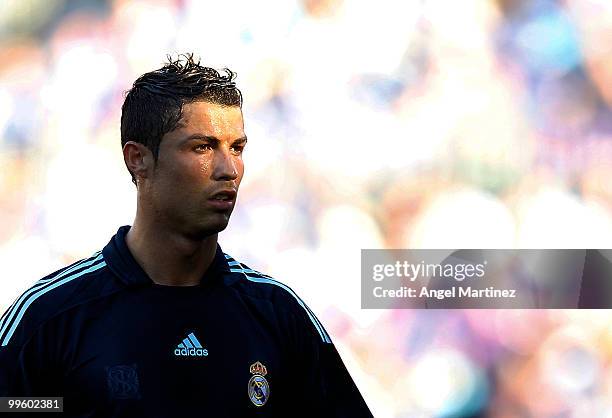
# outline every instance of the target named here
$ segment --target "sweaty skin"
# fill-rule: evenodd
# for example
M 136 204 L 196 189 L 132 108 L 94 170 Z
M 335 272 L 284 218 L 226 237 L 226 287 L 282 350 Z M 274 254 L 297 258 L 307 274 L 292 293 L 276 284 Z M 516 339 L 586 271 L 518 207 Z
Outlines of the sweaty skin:
M 154 160 L 152 153 L 142 144 L 130 141 L 125 144 L 123 152 L 126 164 L 137 179 L 137 213 L 132 227 L 126 237 L 127 245 L 137 261 L 154 282 L 161 285 L 184 286 L 197 285 L 214 258 L 218 233 L 226 228 L 236 201 L 236 196 L 244 171 L 242 152 L 246 143 L 242 112 L 239 106 L 225 106 L 202 101 L 196 101 L 183 106 L 182 117 L 176 129 L 164 135 L 160 144 L 158 160 Z M 212 197 L 222 191 L 228 192 L 221 199 Z

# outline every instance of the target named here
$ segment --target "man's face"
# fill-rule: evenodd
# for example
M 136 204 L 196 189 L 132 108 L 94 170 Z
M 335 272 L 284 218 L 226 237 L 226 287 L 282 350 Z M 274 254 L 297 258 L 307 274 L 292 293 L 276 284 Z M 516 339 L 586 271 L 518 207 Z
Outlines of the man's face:
M 214 234 L 226 228 L 236 201 L 236 196 L 244 171 L 242 153 L 246 140 L 241 109 L 237 106 L 226 106 L 200 101 L 183 105 L 182 117 L 176 129 L 164 135 L 160 144 L 158 162 L 145 188 L 147 197 L 155 212 L 156 221 L 164 223 L 167 227 L 198 239 Z

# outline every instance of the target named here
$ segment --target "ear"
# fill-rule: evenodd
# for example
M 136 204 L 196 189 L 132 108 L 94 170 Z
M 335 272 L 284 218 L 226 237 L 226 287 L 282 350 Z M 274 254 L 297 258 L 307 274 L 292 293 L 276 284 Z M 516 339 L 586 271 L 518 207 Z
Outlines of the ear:
M 148 178 L 154 167 L 154 161 L 152 153 L 146 146 L 140 143 L 132 141 L 127 141 L 123 147 L 123 151 L 124 161 L 129 171 L 133 174 L 136 179 Z

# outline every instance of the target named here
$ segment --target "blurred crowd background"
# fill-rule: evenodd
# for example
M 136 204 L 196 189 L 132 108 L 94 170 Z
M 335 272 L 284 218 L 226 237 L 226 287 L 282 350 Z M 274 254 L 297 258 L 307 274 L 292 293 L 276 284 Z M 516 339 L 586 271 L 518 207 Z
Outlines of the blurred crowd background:
M 292 286 L 311 305 L 326 326 L 376 417 L 612 417 L 612 318 L 608 311 L 548 310 L 360 310 L 360 249 L 365 248 L 612 248 L 612 3 L 608 0 L 300 0 L 218 1 L 4 0 L 0 6 L 0 311 L 41 276 L 103 247 L 121 224 L 131 224 L 135 211 L 135 189 L 124 166 L 120 149 L 119 118 L 123 95 L 138 75 L 161 66 L 167 53 L 194 52 L 206 65 L 235 70 L 244 95 L 245 128 L 250 141 L 245 154 L 247 172 L 229 229 L 219 236 L 224 251 Z

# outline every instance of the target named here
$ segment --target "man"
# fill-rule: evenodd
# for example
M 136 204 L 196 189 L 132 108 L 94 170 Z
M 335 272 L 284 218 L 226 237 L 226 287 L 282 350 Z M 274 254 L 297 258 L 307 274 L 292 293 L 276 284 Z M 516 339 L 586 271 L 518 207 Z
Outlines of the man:
M 137 211 L 133 226 L 122 226 L 102 251 L 41 279 L 9 308 L 0 321 L 0 396 L 64 396 L 65 417 L 101 417 L 368 417 L 372 416 L 320 321 L 289 287 L 242 264 L 223 252 L 217 243 L 217 234 L 227 226 L 244 170 L 242 156 L 247 140 L 243 126 L 242 97 L 229 70 L 224 74 L 200 65 L 189 55 L 138 78 L 128 93 L 122 108 L 121 131 L 124 161 L 137 188 Z

